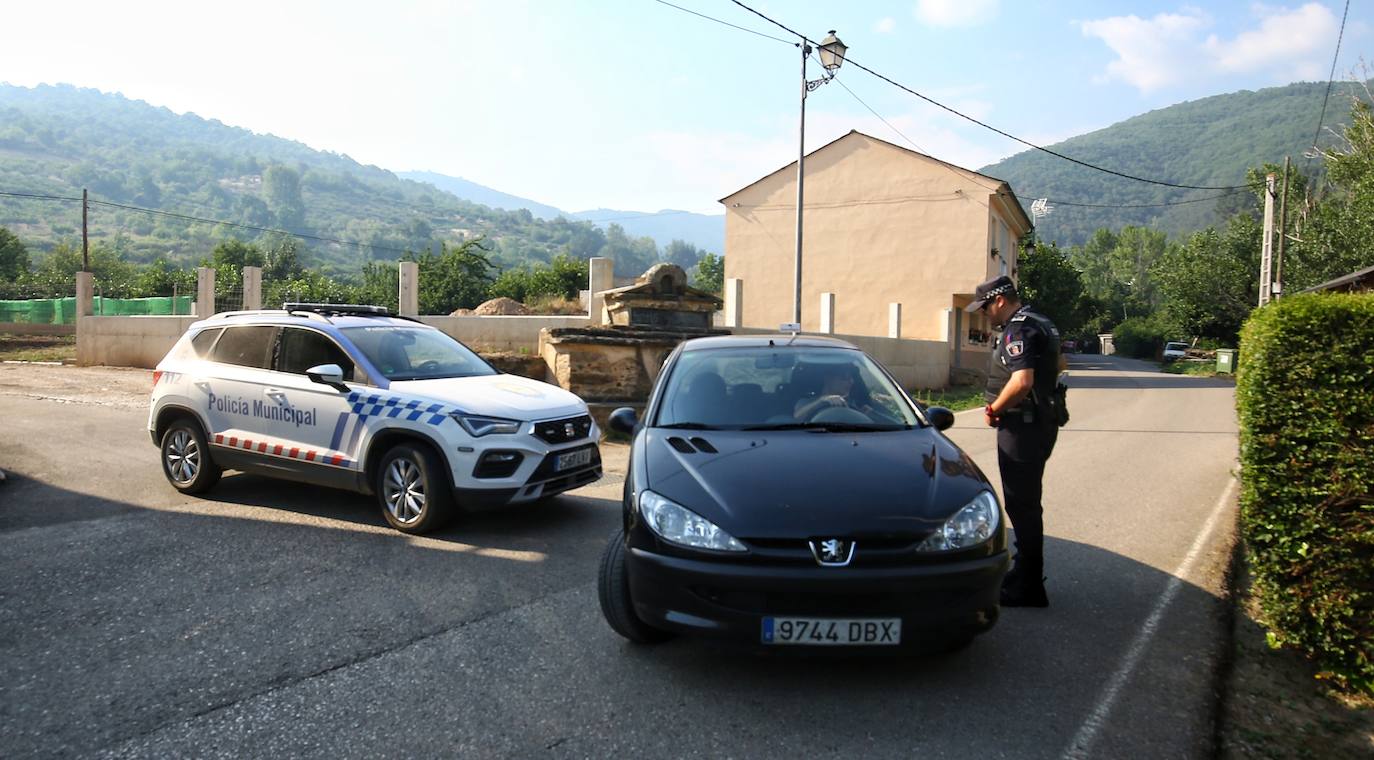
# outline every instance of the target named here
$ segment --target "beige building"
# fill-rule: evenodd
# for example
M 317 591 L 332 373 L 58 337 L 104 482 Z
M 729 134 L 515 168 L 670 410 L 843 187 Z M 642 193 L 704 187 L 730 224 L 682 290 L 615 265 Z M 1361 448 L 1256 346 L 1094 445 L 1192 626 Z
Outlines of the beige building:
M 892 303 L 900 303 L 900 338 L 951 341 L 951 366 L 983 367 L 991 327 L 983 315 L 963 313 L 977 283 L 1003 273 L 1016 277 L 1018 242 L 1033 226 L 1007 183 L 853 131 L 806 156 L 802 307 L 803 331 L 821 331 L 822 293 L 834 293 L 833 333 L 888 337 Z M 726 208 L 725 277 L 742 281 L 740 318 L 744 326 L 774 329 L 793 318 L 797 166 L 794 162 L 720 200 Z

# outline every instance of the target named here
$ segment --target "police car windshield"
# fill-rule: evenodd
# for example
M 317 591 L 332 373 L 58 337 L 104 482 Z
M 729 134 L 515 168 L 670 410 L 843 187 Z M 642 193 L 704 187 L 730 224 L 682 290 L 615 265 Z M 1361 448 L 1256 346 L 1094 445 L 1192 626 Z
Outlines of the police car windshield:
M 384 326 L 371 326 L 342 328 L 342 332 L 389 381 L 401 381 L 481 376 L 498 374 L 493 368 L 465 346 L 439 330 L 420 327 Z

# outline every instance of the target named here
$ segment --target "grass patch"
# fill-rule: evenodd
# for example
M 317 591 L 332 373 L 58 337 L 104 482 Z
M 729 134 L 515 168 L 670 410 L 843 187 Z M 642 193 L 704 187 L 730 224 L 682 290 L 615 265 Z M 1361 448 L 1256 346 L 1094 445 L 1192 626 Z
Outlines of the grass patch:
M 1242 568 L 1236 581 L 1232 660 L 1223 688 L 1225 696 L 1219 729 L 1218 756 L 1227 760 L 1245 758 L 1349 758 L 1374 756 L 1374 698 L 1340 693 L 1316 676 L 1319 668 L 1292 649 L 1273 649 L 1267 644 L 1262 614 L 1246 573 Z
M 22 335 L 0 334 L 0 361 L 40 361 L 74 363 L 76 358 L 76 341 L 74 336 Z
M 1215 377 L 1219 374 L 1216 370 L 1216 361 L 1205 362 L 1185 361 L 1164 362 L 1161 366 L 1161 371 L 1166 373 L 1204 377 Z M 1234 377 L 1229 374 L 1225 374 L 1226 377 Z
M 916 400 L 928 406 L 943 406 L 955 412 L 982 407 L 987 403 L 984 397 L 984 390 L 982 386 L 965 385 L 967 386 L 955 386 L 942 390 L 929 390 L 917 389 L 911 394 Z

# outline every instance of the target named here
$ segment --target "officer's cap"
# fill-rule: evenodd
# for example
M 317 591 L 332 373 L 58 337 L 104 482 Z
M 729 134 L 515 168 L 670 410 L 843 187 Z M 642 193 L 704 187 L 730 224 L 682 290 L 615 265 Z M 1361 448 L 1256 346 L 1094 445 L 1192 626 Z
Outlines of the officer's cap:
M 1001 295 L 1011 298 L 1016 297 L 1016 288 L 1014 283 L 1006 274 L 982 283 L 976 287 L 974 300 L 966 307 L 965 312 L 972 312 L 977 311 L 997 296 Z

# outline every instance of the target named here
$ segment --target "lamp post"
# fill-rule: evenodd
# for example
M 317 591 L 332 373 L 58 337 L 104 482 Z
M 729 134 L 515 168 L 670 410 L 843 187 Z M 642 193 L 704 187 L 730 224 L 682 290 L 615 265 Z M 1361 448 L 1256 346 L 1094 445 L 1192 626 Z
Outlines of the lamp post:
M 843 62 L 847 48 L 832 29 L 821 43 L 819 53 L 825 73 L 820 79 L 807 81 L 806 68 L 807 61 L 813 51 L 805 39 L 800 45 L 802 56 L 801 78 L 802 82 L 799 137 L 799 155 L 797 166 L 796 239 L 794 268 L 795 274 L 793 322 L 800 328 L 801 318 L 804 184 L 805 136 L 805 111 L 807 94 L 832 80 Z

